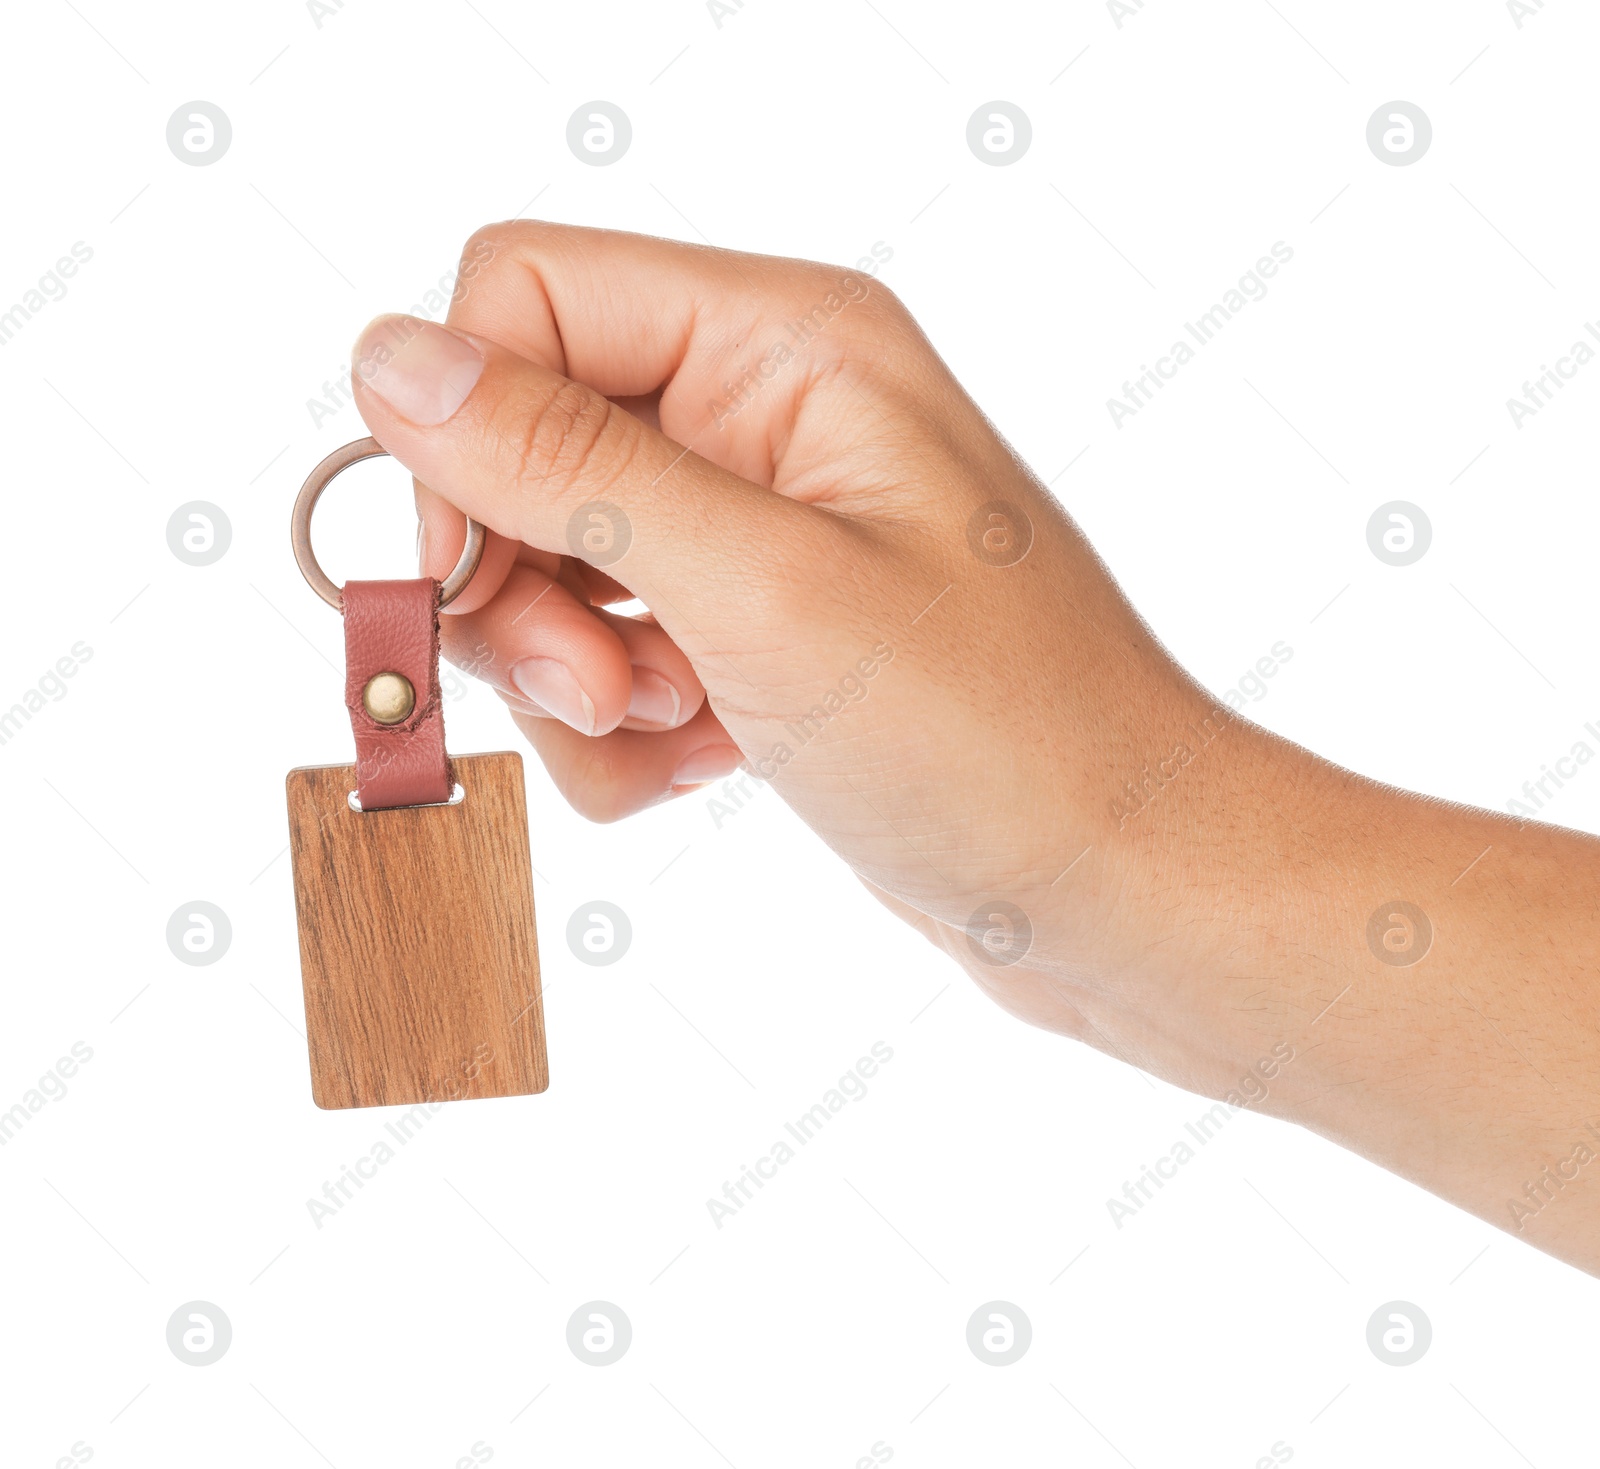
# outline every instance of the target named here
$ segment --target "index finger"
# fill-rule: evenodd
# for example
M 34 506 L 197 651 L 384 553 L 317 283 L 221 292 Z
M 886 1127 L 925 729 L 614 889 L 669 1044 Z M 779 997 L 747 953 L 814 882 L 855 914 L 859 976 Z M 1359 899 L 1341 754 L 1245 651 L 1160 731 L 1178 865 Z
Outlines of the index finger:
M 447 318 L 450 325 L 485 338 L 614 399 L 660 394 L 660 429 L 719 467 L 771 488 L 805 393 L 826 366 L 864 346 L 879 360 L 885 351 L 882 314 L 861 309 L 876 290 L 865 268 L 880 263 L 868 256 L 854 269 L 725 250 L 615 231 L 521 220 L 489 225 L 472 236 L 463 253 L 458 289 Z

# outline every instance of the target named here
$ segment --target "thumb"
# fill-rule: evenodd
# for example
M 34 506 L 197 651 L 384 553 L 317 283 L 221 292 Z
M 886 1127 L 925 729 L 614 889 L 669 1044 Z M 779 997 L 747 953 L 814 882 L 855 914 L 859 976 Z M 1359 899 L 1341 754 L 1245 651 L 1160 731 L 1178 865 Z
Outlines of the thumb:
M 370 324 L 357 344 L 353 377 L 357 406 L 376 440 L 423 483 L 474 519 L 515 541 L 596 564 L 650 606 L 674 635 L 672 621 L 727 626 L 730 617 L 756 612 L 764 589 L 778 594 L 793 580 L 808 541 L 823 555 L 830 525 L 819 512 L 720 468 L 657 431 L 595 391 L 476 336 L 408 316 L 384 316 Z

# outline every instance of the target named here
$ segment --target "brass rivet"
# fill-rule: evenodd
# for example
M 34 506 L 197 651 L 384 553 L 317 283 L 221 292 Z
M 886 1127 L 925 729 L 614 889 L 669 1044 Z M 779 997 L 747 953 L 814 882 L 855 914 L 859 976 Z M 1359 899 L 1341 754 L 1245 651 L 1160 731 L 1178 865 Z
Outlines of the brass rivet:
M 382 672 L 372 676 L 363 689 L 363 703 L 367 713 L 377 722 L 384 725 L 392 725 L 404 721 L 415 708 L 415 691 L 410 681 L 400 673 Z

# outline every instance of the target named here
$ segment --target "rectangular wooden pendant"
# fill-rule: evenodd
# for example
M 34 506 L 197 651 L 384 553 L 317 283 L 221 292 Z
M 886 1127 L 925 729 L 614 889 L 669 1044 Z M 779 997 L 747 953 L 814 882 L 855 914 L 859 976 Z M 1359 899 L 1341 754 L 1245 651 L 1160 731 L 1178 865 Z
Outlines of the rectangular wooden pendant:
M 348 803 L 356 784 L 354 765 L 294 769 L 287 778 L 291 848 L 314 1100 L 319 1107 L 334 1109 L 540 1093 L 548 1077 L 521 756 L 513 751 L 456 757 L 452 764 L 465 798 L 455 804 L 359 812 Z

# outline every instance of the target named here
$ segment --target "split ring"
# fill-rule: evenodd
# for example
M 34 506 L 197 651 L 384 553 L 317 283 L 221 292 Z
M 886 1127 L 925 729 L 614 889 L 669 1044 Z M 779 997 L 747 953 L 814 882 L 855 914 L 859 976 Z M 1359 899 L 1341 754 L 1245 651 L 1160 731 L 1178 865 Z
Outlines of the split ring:
M 330 454 L 314 468 L 299 492 L 293 511 L 291 533 L 296 560 L 309 585 L 325 602 L 342 612 L 342 592 L 320 567 L 311 545 L 311 523 L 313 512 L 322 493 L 337 475 L 352 465 L 365 459 L 388 454 L 374 438 L 368 437 L 345 445 Z M 447 606 L 463 591 L 477 570 L 486 544 L 486 529 L 469 517 L 465 545 L 456 566 L 441 585 L 439 606 Z

